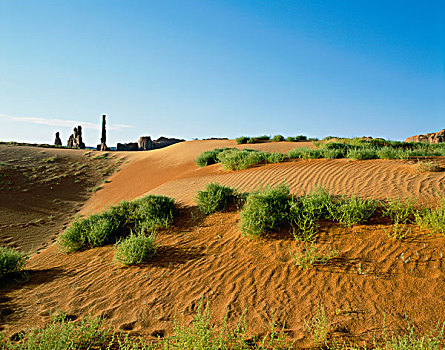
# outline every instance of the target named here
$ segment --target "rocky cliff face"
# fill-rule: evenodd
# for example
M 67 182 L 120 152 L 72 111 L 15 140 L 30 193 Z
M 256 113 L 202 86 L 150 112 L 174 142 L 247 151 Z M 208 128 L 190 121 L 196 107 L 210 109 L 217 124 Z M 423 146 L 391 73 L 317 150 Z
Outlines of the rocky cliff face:
M 417 135 L 409 137 L 404 141 L 406 142 L 423 142 L 433 144 L 444 142 L 445 142 L 445 128 L 440 131 L 435 133 L 430 133 L 421 135 Z

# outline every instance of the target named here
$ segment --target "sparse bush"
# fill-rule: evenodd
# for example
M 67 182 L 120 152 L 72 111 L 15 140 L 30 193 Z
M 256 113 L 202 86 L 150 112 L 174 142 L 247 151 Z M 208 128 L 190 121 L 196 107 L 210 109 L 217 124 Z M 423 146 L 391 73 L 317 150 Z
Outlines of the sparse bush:
M 56 350 L 81 349 L 102 348 L 106 346 L 107 340 L 113 333 L 110 329 L 106 327 L 103 319 L 91 316 L 89 316 L 78 322 L 74 322 L 64 319 L 53 321 L 44 327 L 39 329 L 29 329 L 19 334 L 19 341 L 13 342 L 8 339 L 2 339 L 0 334 L 0 345 L 7 350 Z
M 0 278 L 1 278 L 11 273 L 21 272 L 25 267 L 29 256 L 27 256 L 14 249 L 6 247 L 0 246 Z
M 317 231 L 318 225 L 317 220 L 324 218 L 326 219 L 330 217 L 330 213 L 334 204 L 333 203 L 333 197 L 324 189 L 320 187 L 316 187 L 307 195 L 300 197 L 294 198 L 290 201 L 289 216 L 289 220 L 293 230 L 294 239 L 307 241 L 313 238 Z
M 445 234 L 445 198 L 442 198 L 440 204 L 435 208 L 430 208 L 424 207 L 415 213 L 415 221 L 421 228 L 429 231 L 433 234 Z
M 377 156 L 376 149 L 368 147 L 361 147 L 359 148 L 354 148 L 347 151 L 346 157 L 355 160 L 375 159 Z
M 273 142 L 279 142 L 284 141 L 284 137 L 281 135 L 275 135 L 272 139 Z
M 269 153 L 248 149 L 239 150 L 237 149 L 230 149 L 222 152 L 218 154 L 218 160 L 225 169 L 230 170 L 237 170 L 246 169 L 253 166 L 267 163 L 267 160 Z
M 373 214 L 377 208 L 377 204 L 375 200 L 369 199 L 369 200 L 352 195 L 349 197 L 344 197 L 338 202 L 330 209 L 330 215 L 333 220 L 338 222 L 344 225 L 349 227 L 358 224 L 366 222 Z
M 220 185 L 216 183 L 209 183 L 204 191 L 198 191 L 196 198 L 196 201 L 199 208 L 204 214 L 209 214 L 227 209 L 228 206 L 235 201 L 235 191 L 231 188 Z
M 267 163 L 281 163 L 288 159 L 287 155 L 283 153 L 277 152 L 270 152 L 272 153 L 267 153 Z
M 307 136 L 303 135 L 299 135 L 295 137 L 295 141 L 306 141 L 308 140 Z
M 249 139 L 249 137 L 242 136 L 237 138 L 236 139 L 237 144 L 246 144 Z
M 441 167 L 435 162 L 431 161 L 425 161 L 421 162 L 418 162 L 416 165 L 417 170 L 420 172 L 437 172 L 441 171 Z
M 334 257 L 338 256 L 338 252 L 331 249 L 325 253 L 318 249 L 315 243 L 311 242 L 306 244 L 302 249 L 298 249 L 294 254 L 290 249 L 289 251 L 292 258 L 296 266 L 302 267 L 302 268 L 306 269 L 312 266 L 320 264 L 325 264 Z
M 271 230 L 279 226 L 285 222 L 287 218 L 289 210 L 289 190 L 287 186 L 283 185 L 280 185 L 275 188 L 268 188 L 260 191 L 256 191 L 249 194 L 241 212 L 241 230 L 245 235 L 260 236 L 264 234 L 267 230 Z
M 290 159 L 296 159 L 300 158 L 301 159 L 313 159 L 322 158 L 323 156 L 323 151 L 319 149 L 314 149 L 306 147 L 301 147 L 290 150 L 287 154 Z
M 391 198 L 386 201 L 383 206 L 383 216 L 389 217 L 393 223 L 397 223 L 405 224 L 413 218 L 415 211 L 416 200 L 412 197 L 404 199 L 396 198 Z
M 199 155 L 195 161 L 196 165 L 200 167 L 204 167 L 209 165 L 216 164 L 218 161 L 218 157 L 217 159 L 218 154 L 226 150 L 228 150 L 231 148 L 218 148 L 220 149 L 215 149 L 207 151 L 204 152 Z
M 81 249 L 102 246 L 114 242 L 121 237 L 125 237 L 133 230 L 140 231 L 142 230 L 150 232 L 160 228 L 168 228 L 171 224 L 176 213 L 175 203 L 173 199 L 162 196 L 149 195 L 131 202 L 124 201 L 104 212 L 99 214 L 94 214 L 82 219 L 78 218 L 72 223 L 68 227 L 59 237 L 58 244 L 61 249 L 66 252 L 77 251 Z
M 290 136 L 286 138 L 286 141 L 289 142 L 294 142 L 297 140 L 295 139 L 297 138 L 293 137 Z
M 115 255 L 114 257 L 115 261 L 124 265 L 128 265 L 139 264 L 150 259 L 154 256 L 156 252 L 157 246 L 155 242 L 155 232 L 153 232 L 149 235 L 145 235 L 142 230 L 140 233 L 136 235 L 132 233 L 126 238 L 117 242 L 115 245 Z

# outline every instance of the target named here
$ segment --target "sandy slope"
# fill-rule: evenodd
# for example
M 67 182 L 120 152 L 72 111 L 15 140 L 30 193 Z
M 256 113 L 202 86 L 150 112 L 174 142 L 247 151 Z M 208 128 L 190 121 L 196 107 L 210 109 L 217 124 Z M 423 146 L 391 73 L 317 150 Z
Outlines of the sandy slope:
M 216 323 L 220 323 L 226 312 L 232 325 L 246 308 L 250 334 L 264 334 L 272 317 L 302 346 L 310 344 L 310 334 L 306 325 L 316 313 L 318 304 L 324 305 L 328 314 L 330 334 L 358 340 L 372 339 L 374 333 L 381 334 L 385 317 L 388 330 L 399 331 L 405 327 L 405 314 L 420 332 L 433 328 L 437 321 L 444 321 L 445 307 L 445 238 L 437 236 L 430 237 L 413 225 L 407 240 L 400 242 L 389 239 L 384 231 L 392 228 L 386 220 L 374 219 L 368 224 L 348 229 L 332 223 L 323 222 L 317 243 L 323 249 L 336 249 L 340 255 L 329 264 L 306 270 L 294 265 L 290 252 L 301 244 L 289 237 L 287 229 L 263 240 L 249 240 L 239 232 L 239 212 L 215 214 L 204 218 L 195 207 L 184 207 L 173 228 L 159 235 L 159 253 L 151 262 L 137 267 L 121 268 L 113 264 L 113 247 L 109 246 L 67 255 L 59 253 L 54 245 L 30 259 L 30 279 L 22 282 L 9 282 L 0 289 L 0 326 L 10 335 L 28 325 L 38 325 L 48 321 L 50 312 L 61 310 L 78 317 L 91 313 L 104 316 L 119 328 L 144 335 L 171 333 L 175 313 L 190 320 L 201 298 L 208 298 Z M 412 195 L 428 202 L 435 199 L 435 190 L 445 193 L 445 173 L 416 173 L 412 161 L 385 161 L 311 160 L 269 165 L 241 171 L 226 172 L 217 165 L 199 169 L 192 162 L 204 150 L 235 145 L 233 141 L 192 141 L 155 151 L 125 154 L 126 160 L 121 171 L 111 177 L 111 182 L 89 199 L 82 210 L 83 214 L 94 212 L 124 199 L 131 199 L 148 192 L 164 194 L 174 197 L 182 204 L 192 204 L 196 191 L 203 188 L 208 181 L 216 181 L 244 191 L 285 181 L 295 193 L 304 192 L 314 185 L 323 184 L 337 194 L 354 193 L 377 198 Z M 283 142 L 242 146 L 254 148 L 285 151 L 298 145 Z

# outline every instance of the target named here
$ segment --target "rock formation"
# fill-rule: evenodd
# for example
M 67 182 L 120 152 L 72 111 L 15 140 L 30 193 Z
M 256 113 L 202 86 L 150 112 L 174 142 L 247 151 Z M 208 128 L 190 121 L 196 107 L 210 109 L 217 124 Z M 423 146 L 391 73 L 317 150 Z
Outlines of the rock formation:
M 139 150 L 146 150 L 157 149 L 165 147 L 172 145 L 176 143 L 185 141 L 186 140 L 173 138 L 160 137 L 156 140 L 152 140 L 150 136 L 143 136 L 141 137 L 140 137 L 138 142 L 139 148 Z
M 143 136 L 139 138 L 138 143 L 118 143 L 116 150 L 119 151 L 138 151 L 157 149 L 172 145 L 176 143 L 186 141 L 181 139 L 161 137 L 156 140 L 152 140 L 150 136 Z
M 78 128 L 75 127 L 73 131 L 73 134 L 71 134 L 68 140 L 67 145 L 68 148 L 74 148 L 85 149 L 85 144 L 83 143 L 82 136 L 82 127 L 80 126 L 76 127 Z
M 443 142 L 445 142 L 445 128 L 440 131 L 435 133 L 430 133 L 421 135 L 417 135 L 410 137 L 409 137 L 404 141 L 407 142 L 422 142 L 426 143 L 435 144 Z
M 55 146 L 62 146 L 62 142 L 59 135 L 59 132 L 56 132 L 56 135 L 54 143 Z
M 152 141 L 150 136 L 141 136 L 138 141 L 138 146 L 139 150 L 148 150 L 153 149 L 153 141 Z
M 101 144 L 99 145 L 97 145 L 97 150 L 102 151 L 108 151 L 109 149 L 106 145 L 106 115 L 102 115 L 102 125 L 101 140 Z
M 121 144 L 123 143 L 117 143 L 117 146 L 116 150 L 119 151 L 138 151 L 138 143 L 127 143 Z

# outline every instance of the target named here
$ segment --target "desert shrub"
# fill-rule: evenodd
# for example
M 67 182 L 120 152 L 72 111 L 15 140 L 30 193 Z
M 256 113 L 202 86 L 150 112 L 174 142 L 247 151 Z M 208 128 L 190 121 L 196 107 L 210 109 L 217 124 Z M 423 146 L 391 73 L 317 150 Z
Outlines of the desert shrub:
M 398 224 L 398 223 L 405 224 L 410 221 L 413 217 L 415 212 L 415 208 L 416 202 L 415 198 L 411 197 L 411 198 L 402 199 L 398 198 L 391 198 L 386 201 L 383 206 L 383 216 L 389 217 L 393 223 Z
M 199 209 L 205 214 L 209 214 L 227 209 L 228 206 L 235 201 L 235 193 L 234 189 L 220 185 L 216 183 L 208 183 L 204 191 L 198 191 L 196 198 L 196 201 Z
M 355 160 L 375 159 L 377 156 L 376 150 L 375 148 L 365 147 L 361 147 L 357 148 L 353 148 L 348 150 L 345 157 Z
M 0 278 L 1 278 L 11 273 L 21 272 L 25 267 L 29 256 L 27 256 L 14 249 L 6 247 L 0 246 Z
M 294 142 L 297 140 L 295 139 L 297 138 L 293 137 L 290 136 L 286 138 L 286 141 L 289 142 Z
M 320 148 L 324 150 L 339 150 L 346 151 L 350 148 L 347 144 L 340 142 L 329 142 L 321 144 Z
M 272 153 L 267 153 L 267 163 L 280 163 L 286 161 L 288 158 L 286 154 L 285 153 L 277 152 L 270 152 Z
M 236 139 L 237 144 L 246 144 L 249 139 L 249 137 L 242 136 L 237 138 Z
M 148 195 L 134 201 L 135 208 L 130 217 L 131 219 L 130 225 L 137 231 L 144 230 L 149 230 L 149 231 L 160 228 L 167 228 L 172 224 L 174 217 L 177 213 L 174 200 L 171 198 L 165 196 L 155 195 Z
M 11 350 L 54 350 L 77 349 L 81 349 L 102 348 L 113 333 L 110 329 L 106 327 L 103 319 L 91 316 L 83 318 L 80 322 L 73 322 L 66 319 L 54 320 L 42 328 L 36 329 L 29 329 L 19 334 L 19 338 L 17 342 L 10 341 L 9 339 L 0 339 L 0 344 L 4 349 Z
M 241 211 L 241 230 L 245 235 L 260 236 L 264 234 L 267 230 L 271 230 L 279 226 L 285 222 L 287 218 L 289 210 L 289 190 L 287 186 L 283 185 L 280 185 L 275 188 L 267 188 L 263 190 L 252 192 L 247 196 L 246 202 Z
M 325 264 L 334 257 L 338 256 L 338 251 L 331 249 L 325 252 L 322 251 L 312 242 L 304 244 L 306 245 L 302 248 L 298 248 L 295 252 L 288 250 L 296 266 L 306 269 L 312 266 L 320 264 Z
M 434 234 L 445 234 L 445 198 L 442 198 L 440 204 L 436 208 L 432 208 L 424 207 L 419 210 L 415 213 L 415 220 L 416 224 L 420 226 L 421 228 L 429 231 Z
M 104 212 L 99 214 L 94 214 L 84 218 L 76 218 L 58 238 L 58 244 L 61 250 L 67 252 L 71 252 L 86 248 L 90 248 L 104 245 L 115 242 L 119 238 L 126 236 L 133 230 L 140 231 L 142 230 L 150 232 L 160 228 L 166 228 L 170 226 L 176 213 L 174 200 L 163 196 L 149 195 L 131 202 L 124 201 Z
M 431 161 L 425 161 L 421 162 L 418 162 L 416 165 L 416 169 L 420 172 L 437 172 L 441 171 L 441 167 L 435 162 Z
M 395 159 L 399 158 L 399 154 L 398 150 L 392 147 L 386 147 L 388 146 L 381 148 L 375 153 L 377 153 L 377 157 L 381 159 Z
M 319 149 L 314 149 L 306 147 L 300 147 L 290 150 L 287 154 L 289 158 L 312 159 L 322 158 L 323 156 L 323 151 Z
M 336 159 L 345 158 L 346 153 L 344 150 L 338 149 L 323 149 L 322 155 L 324 155 L 321 157 L 328 159 Z
M 154 232 L 146 236 L 142 230 L 140 233 L 136 235 L 132 233 L 126 238 L 119 241 L 115 244 L 115 253 L 114 257 L 115 261 L 124 265 L 130 265 L 137 264 L 141 263 L 150 259 L 154 256 L 156 252 L 157 246 L 155 242 L 156 238 Z
M 377 204 L 375 200 L 369 199 L 369 200 L 352 195 L 349 197 L 344 197 L 339 201 L 334 204 L 330 209 L 330 215 L 333 220 L 338 222 L 344 225 L 349 227 L 353 225 L 363 223 L 367 221 L 373 214 L 377 208 Z
M 270 140 L 270 136 L 266 135 L 264 135 L 260 136 L 254 137 L 254 139 L 264 141 Z
M 237 150 L 239 149 L 231 149 L 221 152 L 218 156 L 218 160 L 225 169 L 230 170 L 237 170 L 246 169 L 253 166 L 267 163 L 268 153 L 249 149 Z
M 289 204 L 289 220 L 293 230 L 293 235 L 296 240 L 311 240 L 317 232 L 318 225 L 317 221 L 324 218 L 326 219 L 330 217 L 330 212 L 332 211 L 333 203 L 333 198 L 326 190 L 321 187 L 316 187 L 307 195 L 300 197 L 293 198 Z
M 199 155 L 195 161 L 196 165 L 200 167 L 204 167 L 209 165 L 216 164 L 218 161 L 217 157 L 219 153 L 220 153 L 226 150 L 228 150 L 231 148 L 218 148 L 220 149 L 215 149 L 207 151 L 205 151 Z
M 277 142 L 279 142 L 284 141 L 284 137 L 281 135 L 275 135 L 272 139 L 272 141 Z

